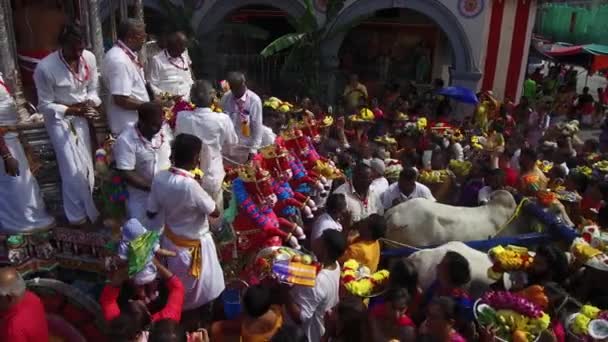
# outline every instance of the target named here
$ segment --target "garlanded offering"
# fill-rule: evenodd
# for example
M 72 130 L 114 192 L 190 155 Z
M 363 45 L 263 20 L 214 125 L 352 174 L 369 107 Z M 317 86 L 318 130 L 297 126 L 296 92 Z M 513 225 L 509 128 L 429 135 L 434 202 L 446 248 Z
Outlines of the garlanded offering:
M 503 341 L 524 342 L 537 340 L 542 332 L 548 328 L 550 324 L 550 316 L 544 312 L 542 308 L 526 298 L 522 295 L 505 291 L 490 291 L 485 294 L 476 304 L 474 313 L 479 324 L 483 326 L 493 326 L 497 328 L 496 332 L 497 338 Z
M 375 137 L 375 142 L 386 145 L 396 145 L 397 143 L 396 139 L 391 136 L 387 134 L 376 138 Z
M 570 333 L 574 334 L 578 338 L 586 339 L 603 340 L 608 338 L 608 311 L 602 311 L 598 308 L 590 305 L 585 305 L 581 307 L 580 311 L 569 316 L 566 321 L 566 327 Z
M 523 247 L 509 245 L 505 247 L 501 246 L 496 246 L 488 251 L 488 255 L 493 262 L 493 266 L 488 269 L 488 277 L 497 280 L 501 278 L 504 272 L 523 271 L 527 269 L 531 265 L 533 258 L 527 248 Z
M 351 115 L 348 117 L 350 121 L 354 122 L 363 123 L 369 123 L 374 121 L 375 117 L 373 113 L 370 109 L 366 108 L 362 108 L 359 112 L 358 114 Z
M 593 169 L 598 171 L 602 173 L 608 173 L 608 160 L 602 160 L 593 164 L 592 167 Z
M 576 238 L 571 245 L 570 250 L 574 257 L 582 263 L 589 267 L 603 271 L 608 271 L 608 257 L 605 252 L 604 245 L 599 229 L 596 229 L 598 233 L 597 234 L 591 233 L 589 227 L 583 228 L 582 238 Z
M 421 183 L 430 184 L 439 184 L 443 183 L 449 179 L 450 173 L 446 170 L 423 170 L 420 174 L 419 179 Z
M 580 174 L 581 174 L 587 177 L 587 178 L 591 178 L 593 172 L 592 168 L 589 167 L 585 165 L 581 165 L 574 168 L 570 171 L 571 173 Z
M 538 160 L 536 164 L 537 166 L 542 172 L 546 174 L 550 172 L 554 165 L 554 163 L 546 160 Z
M 468 176 L 472 168 L 472 163 L 469 161 L 450 160 L 448 168 L 457 176 L 460 177 L 464 177 Z
M 341 282 L 347 291 L 355 296 L 364 297 L 374 297 L 383 293 L 386 289 L 389 277 L 389 270 L 381 270 L 372 274 L 369 268 L 361 265 L 355 259 L 350 259 L 344 263 L 341 278 Z
M 314 256 L 305 253 L 288 247 L 270 247 L 262 250 L 256 255 L 254 267 L 257 273 L 257 278 L 262 279 L 269 277 L 276 279 L 280 282 L 295 285 L 314 286 L 316 277 L 320 269 L 320 265 Z
M 484 141 L 485 143 L 485 137 L 481 136 L 471 136 L 470 143 L 471 141 L 471 147 L 476 150 L 481 150 L 484 148 L 483 143 Z

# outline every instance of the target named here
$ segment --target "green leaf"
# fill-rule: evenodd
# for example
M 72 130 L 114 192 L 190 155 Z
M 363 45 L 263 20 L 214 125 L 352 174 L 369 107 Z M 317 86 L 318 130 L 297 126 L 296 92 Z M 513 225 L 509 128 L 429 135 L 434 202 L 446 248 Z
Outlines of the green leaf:
M 298 32 L 303 33 L 310 33 L 316 31 L 318 27 L 314 9 L 311 0 L 306 0 L 306 11 L 302 17 L 297 20 L 296 28 Z
M 268 57 L 274 55 L 279 52 L 289 48 L 293 46 L 303 40 L 306 35 L 305 33 L 291 33 L 282 36 L 273 41 L 260 52 L 261 56 Z

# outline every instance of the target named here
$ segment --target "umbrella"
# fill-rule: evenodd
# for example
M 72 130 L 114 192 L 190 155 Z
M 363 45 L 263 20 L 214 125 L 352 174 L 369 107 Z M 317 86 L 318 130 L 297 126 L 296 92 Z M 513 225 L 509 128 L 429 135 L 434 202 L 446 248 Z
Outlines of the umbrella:
M 478 104 L 479 101 L 475 93 L 470 89 L 464 87 L 456 86 L 449 86 L 451 87 L 446 87 L 439 90 L 438 94 L 448 97 L 460 102 L 471 104 Z

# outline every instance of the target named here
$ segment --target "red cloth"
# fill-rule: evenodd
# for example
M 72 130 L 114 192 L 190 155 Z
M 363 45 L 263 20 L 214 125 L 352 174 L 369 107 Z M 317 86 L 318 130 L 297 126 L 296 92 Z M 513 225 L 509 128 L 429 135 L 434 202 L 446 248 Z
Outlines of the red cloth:
M 374 317 L 384 320 L 388 319 L 392 319 L 389 312 L 387 303 L 379 303 L 372 308 L 370 314 Z M 395 324 L 400 327 L 415 327 L 414 322 L 405 314 L 395 319 Z
M 0 341 L 23 342 L 28 342 L 49 341 L 49 336 L 48 327 L 44 307 L 40 299 L 33 292 L 26 291 L 21 301 L 6 311 L 0 313 Z
M 151 318 L 153 322 L 165 319 L 169 319 L 178 322 L 180 321 L 184 298 L 184 288 L 182 283 L 177 276 L 174 275 L 165 282 L 169 292 L 167 302 L 164 308 L 157 312 L 152 314 Z M 120 309 L 117 302 L 120 292 L 120 288 L 108 284 L 103 289 L 99 300 L 105 320 L 110 321 L 120 315 Z
M 505 175 L 504 179 L 506 187 L 507 186 L 512 187 L 516 187 L 518 182 L 518 172 L 514 169 L 510 167 L 503 168 L 503 170 Z

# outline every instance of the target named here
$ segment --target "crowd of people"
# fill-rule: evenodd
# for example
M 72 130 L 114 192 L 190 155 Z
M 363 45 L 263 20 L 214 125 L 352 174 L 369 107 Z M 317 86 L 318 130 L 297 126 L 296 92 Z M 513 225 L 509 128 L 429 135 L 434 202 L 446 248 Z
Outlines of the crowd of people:
M 374 99 L 355 74 L 351 76 L 338 107 L 329 108 L 307 97 L 295 105 L 266 95 L 261 97 L 248 88 L 244 73 L 231 72 L 218 91 L 212 82 L 193 79 L 186 37 L 180 31 L 167 35 L 163 49 L 144 65 L 137 55 L 146 40 L 145 25 L 130 19 L 119 26 L 117 41 L 98 66 L 94 55 L 85 49 L 83 32 L 77 25 L 67 25 L 60 37 L 61 48 L 39 62 L 34 73 L 39 107 L 59 165 L 65 216 L 71 225 L 82 228 L 99 223 L 101 214 L 94 199 L 96 177 L 94 148 L 97 144 L 90 125 L 104 112 L 115 141 L 111 150 L 114 170 L 127 185 L 126 214 L 117 251 L 100 298 L 108 339 L 115 341 L 367 341 L 493 341 L 496 328 L 476 324 L 472 314 L 474 298 L 468 291 L 473 265 L 460 253 L 448 251 L 433 269 L 418 270 L 409 259 L 390 260 L 381 256 L 387 225 L 384 214 L 403 203 L 419 199 L 462 207 L 476 207 L 488 204 L 499 189 L 536 201 L 575 229 L 608 230 L 608 184 L 603 178 L 608 168 L 603 162 L 604 141 L 578 139 L 579 125 L 602 121 L 605 97 L 601 91 L 597 105 L 586 89 L 578 96 L 569 73 L 552 67 L 547 77 L 539 70 L 526 79 L 521 101 L 500 103 L 489 91 L 478 94 L 480 104 L 463 119 L 455 119 L 450 99 L 438 94 L 444 82 L 436 79 L 431 90 L 421 91 L 413 84 L 391 83 Z M 268 157 L 262 151 L 281 157 L 287 140 L 295 135 L 306 140 L 305 153 L 318 152 L 312 167 L 297 168 L 321 186 L 302 190 L 293 183 L 294 193 L 306 193 L 295 212 L 275 221 L 292 227 L 287 233 L 274 226 L 234 237 L 237 250 L 257 251 L 265 247 L 251 242 L 260 231 L 279 236 L 278 242 L 311 251 L 319 265 L 312 286 L 250 281 L 240 299 L 242 314 L 229 320 L 221 311 L 227 263 L 218 239 L 236 200 L 239 212 L 264 207 L 253 220 L 264 226 L 280 194 L 266 194 L 259 184 L 270 176 L 256 161 Z M 47 214 L 16 130 L 16 108 L 9 89 L 0 81 L 0 181 L 0 228 L 3 233 L 17 234 L 52 226 L 54 219 Z M 548 241 L 537 248 L 534 259 L 512 291 L 535 285 L 558 287 L 581 302 L 608 309 L 604 272 L 567 257 L 566 248 Z M 50 338 L 42 304 L 12 267 L 0 269 L 0 341 L 45 341 Z M 385 268 L 391 272 L 385 292 L 370 300 L 345 291 L 341 278 L 346 264 L 353 259 L 373 273 Z M 554 302 L 546 308 L 553 320 L 541 338 L 559 342 L 568 340 Z M 234 178 L 255 183 L 260 198 L 241 200 Z M 434 273 L 436 279 L 429 288 L 422 288 L 418 272 Z M 98 72 L 110 95 L 103 102 L 99 95 Z M 226 182 L 232 181 L 232 191 L 226 191 Z M 298 174 L 290 170 L 286 182 Z M 492 288 L 505 288 L 500 280 Z M 601 244 L 593 246 L 603 253 Z

